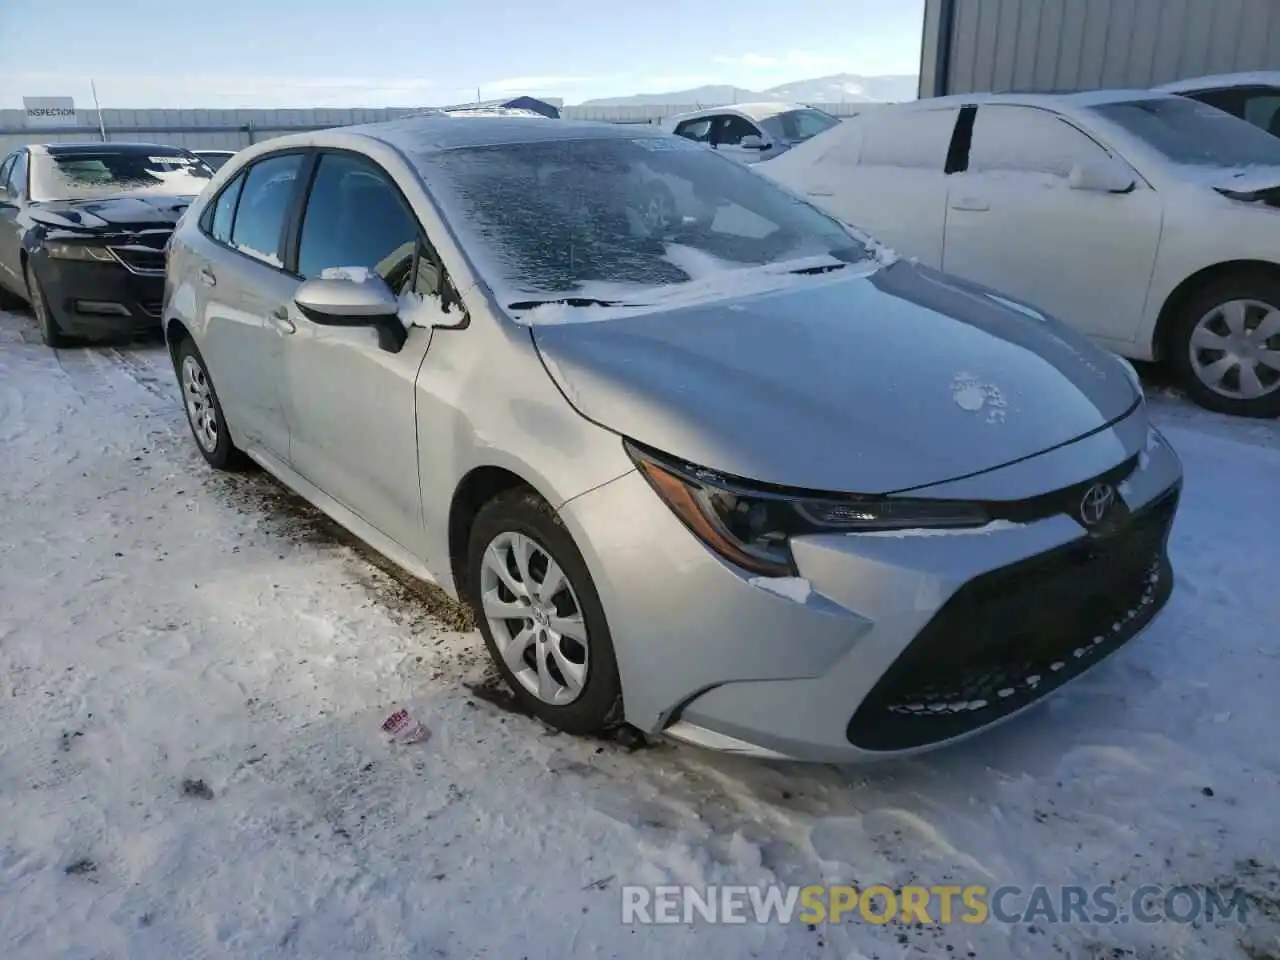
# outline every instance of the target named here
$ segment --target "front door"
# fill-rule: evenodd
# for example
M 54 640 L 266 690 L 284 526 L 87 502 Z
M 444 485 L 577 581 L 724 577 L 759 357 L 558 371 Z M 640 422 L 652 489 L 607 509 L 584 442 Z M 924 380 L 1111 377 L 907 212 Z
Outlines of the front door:
M 1075 163 L 1108 159 L 1109 153 L 1090 137 L 1049 111 L 1024 106 L 994 105 L 978 109 L 966 171 L 949 177 L 943 270 L 1030 302 L 1105 344 L 1117 346 L 1134 341 L 1142 319 L 1161 233 L 1162 204 L 1158 195 L 1135 174 L 1136 188 L 1126 195 L 1073 190 L 1068 177 Z
M 415 383 L 432 336 L 431 324 L 407 324 L 407 342 L 394 354 L 380 347 L 375 329 L 316 325 L 292 305 L 288 321 L 295 330 L 282 336 L 284 364 L 281 385 L 290 432 L 290 460 L 294 470 L 370 525 L 417 556 L 424 556 L 417 441 Z M 368 159 L 345 153 L 322 153 L 302 216 L 297 249 L 297 273 L 303 280 L 328 277 L 360 278 L 367 272 L 382 279 L 401 295 L 406 320 L 421 315 L 418 294 L 431 298 L 436 270 L 412 211 L 388 175 Z

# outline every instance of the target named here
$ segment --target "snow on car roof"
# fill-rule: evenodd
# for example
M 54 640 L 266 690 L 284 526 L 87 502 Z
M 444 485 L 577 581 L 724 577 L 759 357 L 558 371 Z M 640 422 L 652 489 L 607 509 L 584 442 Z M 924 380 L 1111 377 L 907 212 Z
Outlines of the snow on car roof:
M 1182 79 L 1152 88 L 1160 92 L 1175 93 L 1240 87 L 1263 86 L 1280 86 L 1280 71 L 1254 71 L 1213 75 Z
M 463 147 L 487 146 L 508 143 L 579 139 L 630 139 L 671 136 L 651 125 L 559 120 L 548 122 L 546 117 L 510 116 L 425 115 L 384 122 L 340 128 L 342 133 L 377 140 L 407 152 L 420 153 Z

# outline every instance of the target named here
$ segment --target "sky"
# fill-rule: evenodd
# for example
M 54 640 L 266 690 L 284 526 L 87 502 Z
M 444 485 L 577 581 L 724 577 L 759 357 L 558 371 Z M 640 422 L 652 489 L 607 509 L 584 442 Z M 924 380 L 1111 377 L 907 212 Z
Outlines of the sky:
M 560 97 L 572 104 L 589 98 L 679 90 L 714 82 L 757 90 L 786 82 L 844 72 L 870 75 L 917 73 L 924 0 L 653 0 L 459 0 L 206 0 L 0 0 L 0 108 L 22 107 L 22 96 L 72 96 L 77 107 L 92 108 L 91 78 L 103 108 L 192 108 L 437 106 L 518 94 Z M 54 30 L 56 37 L 40 42 L 43 31 Z

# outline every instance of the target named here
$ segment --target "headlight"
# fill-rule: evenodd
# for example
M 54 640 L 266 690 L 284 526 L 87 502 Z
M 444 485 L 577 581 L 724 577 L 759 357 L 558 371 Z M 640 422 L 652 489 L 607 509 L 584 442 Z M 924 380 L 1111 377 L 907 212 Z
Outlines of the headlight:
M 1139 396 L 1145 398 L 1145 391 L 1139 375 L 1136 369 L 1130 361 L 1123 357 L 1117 355 L 1116 359 L 1121 363 L 1125 370 Z
M 44 245 L 44 249 L 50 257 L 57 259 L 96 262 L 117 262 L 111 253 L 103 247 L 56 242 L 49 242 Z
M 848 533 L 923 528 L 979 527 L 990 521 L 981 505 L 963 502 L 833 494 L 829 496 L 787 491 L 730 478 L 664 457 L 627 442 L 625 449 L 662 500 L 697 537 L 723 558 L 754 573 L 769 576 L 792 576 L 797 574 L 789 545 L 792 536 L 821 533 Z

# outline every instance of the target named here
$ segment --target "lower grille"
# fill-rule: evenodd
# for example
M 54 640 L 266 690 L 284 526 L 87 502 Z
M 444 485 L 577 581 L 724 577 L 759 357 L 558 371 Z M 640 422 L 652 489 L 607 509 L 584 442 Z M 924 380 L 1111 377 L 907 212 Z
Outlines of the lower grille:
M 1167 540 L 1180 493 L 1176 489 L 1109 536 L 1081 538 L 1057 550 L 976 578 L 957 592 L 882 677 L 851 719 L 846 736 L 861 749 L 880 751 L 909 749 L 947 740 L 987 725 L 1041 698 L 1112 653 L 1138 633 L 1166 603 L 1172 591 L 1172 570 L 1167 557 Z

